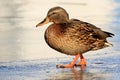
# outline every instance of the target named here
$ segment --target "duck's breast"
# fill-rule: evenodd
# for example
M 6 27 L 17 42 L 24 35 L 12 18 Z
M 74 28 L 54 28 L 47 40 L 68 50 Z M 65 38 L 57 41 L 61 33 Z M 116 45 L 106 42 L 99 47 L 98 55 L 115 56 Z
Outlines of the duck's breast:
M 53 25 L 50 25 L 47 29 L 45 33 L 45 39 L 48 45 L 56 50 L 69 55 L 75 55 L 79 53 L 83 53 L 89 51 L 91 49 L 90 45 L 87 45 L 83 43 L 84 42 L 79 40 L 79 39 L 80 38 L 73 36 L 77 34 L 73 33 L 72 32 L 71 30 L 73 29 L 68 30 L 67 29 L 65 33 L 63 27 L 63 26 L 55 24 L 51 24 Z
M 55 24 L 53 24 L 51 25 L 46 29 L 45 34 L 45 40 L 46 42 L 50 47 L 55 49 L 61 52 L 60 46 L 62 45 L 61 41 L 62 42 L 61 38 L 62 40 L 62 30 L 61 25 Z

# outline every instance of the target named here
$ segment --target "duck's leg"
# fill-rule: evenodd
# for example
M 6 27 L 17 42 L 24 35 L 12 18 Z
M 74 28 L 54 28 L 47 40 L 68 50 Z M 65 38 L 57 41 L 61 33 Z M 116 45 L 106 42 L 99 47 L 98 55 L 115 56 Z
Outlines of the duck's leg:
M 82 65 L 86 66 L 86 60 L 81 53 L 80 55 L 79 53 L 81 61 L 78 63 L 74 65 L 77 66 L 84 66 Z
M 61 65 L 60 63 L 60 65 L 56 65 L 57 68 L 73 68 L 76 62 L 80 56 L 78 53 L 70 64 Z

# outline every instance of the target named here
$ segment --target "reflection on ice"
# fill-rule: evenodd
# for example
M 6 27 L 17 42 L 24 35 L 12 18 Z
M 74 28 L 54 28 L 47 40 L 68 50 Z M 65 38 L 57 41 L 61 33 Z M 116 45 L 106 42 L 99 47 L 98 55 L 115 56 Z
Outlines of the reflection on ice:
M 113 57 L 111 57 L 103 59 L 102 57 L 98 59 L 95 59 L 91 61 L 88 62 L 91 64 L 88 64 L 85 70 L 81 70 L 81 68 L 80 67 L 76 67 L 72 69 L 58 69 L 54 66 L 60 62 L 64 62 L 61 60 L 65 60 L 67 63 L 69 60 L 69 58 L 65 59 L 66 58 L 60 58 L 60 59 L 58 62 L 57 59 L 51 59 L 47 60 L 46 58 L 45 60 L 41 59 L 43 60 L 23 61 L 6 62 L 2 63 L 1 61 L 0 66 L 0 79 L 5 80 L 119 80 L 120 78 L 119 73 L 120 75 L 120 61 L 118 60 L 116 60 L 120 57 L 119 56 Z M 103 64 L 95 64 L 99 62 L 103 62 Z

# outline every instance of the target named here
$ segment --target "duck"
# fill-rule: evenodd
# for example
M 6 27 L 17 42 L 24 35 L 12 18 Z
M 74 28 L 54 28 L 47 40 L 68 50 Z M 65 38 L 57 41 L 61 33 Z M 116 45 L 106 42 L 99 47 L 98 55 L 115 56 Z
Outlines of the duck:
M 87 65 L 87 62 L 83 55 L 85 53 L 89 51 L 92 51 L 102 49 L 106 47 L 108 47 L 112 45 L 111 43 L 107 42 L 107 38 L 110 37 L 114 36 L 114 34 L 103 30 L 90 23 L 86 22 L 76 19 L 69 19 L 69 15 L 65 9 L 59 6 L 57 6 L 50 9 L 49 10 L 47 14 L 47 15 L 44 20 L 37 24 L 36 27 L 39 27 L 44 25 L 50 22 L 52 22 L 47 28 L 45 31 L 44 37 L 47 44 L 52 48 L 60 52 L 68 55 L 75 56 L 75 58 L 70 62 L 72 63 L 66 64 L 60 64 L 56 65 L 57 67 L 62 68 L 73 68 L 75 66 Z M 77 60 L 80 59 L 80 60 L 78 63 Z

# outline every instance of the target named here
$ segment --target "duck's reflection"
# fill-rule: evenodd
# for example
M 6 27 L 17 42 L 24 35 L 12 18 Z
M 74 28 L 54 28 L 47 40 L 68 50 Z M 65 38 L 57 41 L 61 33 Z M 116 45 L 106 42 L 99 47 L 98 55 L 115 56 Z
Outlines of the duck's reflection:
M 73 68 L 72 70 L 71 68 L 71 70 L 73 74 L 73 79 L 76 80 L 84 80 L 83 77 L 83 75 L 84 71 L 82 70 L 79 71 Z
M 103 74 L 97 73 L 90 73 L 90 72 L 86 70 L 86 66 L 82 66 L 79 68 L 80 67 L 68 69 L 62 69 L 62 71 L 61 72 L 56 74 L 53 76 L 52 77 L 50 80 L 105 80 L 105 76 Z

